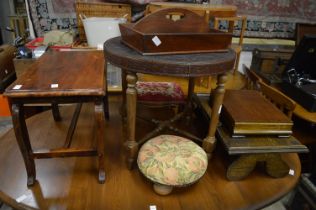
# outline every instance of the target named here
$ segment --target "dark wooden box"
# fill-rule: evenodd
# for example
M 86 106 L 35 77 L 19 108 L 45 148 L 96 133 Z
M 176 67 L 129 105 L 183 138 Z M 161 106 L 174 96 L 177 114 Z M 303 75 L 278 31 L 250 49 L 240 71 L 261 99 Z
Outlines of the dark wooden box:
M 13 61 L 14 56 L 15 58 L 16 49 L 15 47 L 8 45 L 4 45 L 0 46 L 0 93 L 4 92 L 5 88 L 13 82 L 16 78 L 16 76 Z
M 292 134 L 292 130 L 293 122 L 273 104 L 257 91 L 253 90 L 228 90 L 225 94 L 221 116 L 221 120 L 230 133 L 233 137 L 248 135 L 267 135 L 288 136 Z
M 282 87 L 283 92 L 306 109 L 311 112 L 316 112 L 316 73 L 315 69 L 316 63 L 316 34 L 314 35 L 305 35 L 296 49 L 288 63 L 282 75 L 283 82 Z
M 270 84 L 281 83 L 282 81 L 282 74 L 284 70 L 294 51 L 294 49 L 280 49 L 276 50 L 265 48 L 255 48 L 252 52 L 252 59 L 250 68 L 258 74 L 266 83 Z
M 200 16 L 195 13 L 185 9 L 173 8 L 160 10 L 147 16 L 135 24 L 120 24 L 120 29 L 122 38 L 122 42 L 140 53 L 144 55 L 169 54 L 183 54 L 190 53 L 213 52 L 227 51 L 231 43 L 232 37 L 231 33 L 222 32 L 218 30 L 210 29 L 208 23 Z

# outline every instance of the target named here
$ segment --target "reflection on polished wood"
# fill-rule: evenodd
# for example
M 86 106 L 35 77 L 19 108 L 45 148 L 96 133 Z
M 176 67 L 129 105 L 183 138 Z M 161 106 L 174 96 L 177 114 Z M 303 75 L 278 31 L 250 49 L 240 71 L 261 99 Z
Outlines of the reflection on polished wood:
M 299 104 L 297 103 L 296 107 L 293 112 L 294 115 L 302 119 L 315 124 L 316 122 L 316 112 L 310 112 L 308 111 Z
M 258 169 L 253 172 L 243 181 L 233 182 L 228 181 L 225 177 L 227 167 L 226 154 L 217 147 L 213 157 L 209 164 L 207 172 L 198 183 L 189 187 L 176 189 L 174 194 L 165 197 L 157 195 L 152 191 L 151 183 L 144 178 L 138 170 L 131 171 L 126 168 L 124 155 L 126 150 L 122 145 L 126 135 L 123 131 L 122 120 L 119 114 L 119 106 L 122 102 L 116 97 L 110 99 L 111 120 L 106 122 L 105 127 L 105 166 L 107 177 L 105 184 L 99 184 L 95 175 L 96 160 L 92 157 L 83 157 L 44 159 L 36 160 L 37 180 L 34 186 L 28 188 L 25 184 L 27 177 L 22 157 L 15 139 L 14 132 L 11 130 L 0 139 L 0 192 L 0 200 L 7 195 L 14 199 L 23 195 L 27 196 L 21 204 L 41 209 L 103 209 L 120 210 L 149 209 L 149 205 L 156 205 L 158 210 L 163 209 L 200 209 L 224 210 L 235 209 L 259 209 L 277 200 L 290 191 L 297 183 L 300 173 L 300 163 L 296 154 L 284 154 L 282 157 L 295 172 L 294 176 L 289 175 L 279 179 L 271 178 Z M 54 121 L 49 111 L 40 114 L 28 119 L 27 124 L 33 147 L 37 149 L 62 145 L 67 133 L 68 126 L 75 108 L 74 106 L 67 106 L 59 109 L 63 120 L 58 122 Z M 86 140 L 93 138 L 94 113 L 92 104 L 84 104 L 78 121 L 77 128 L 74 134 L 74 144 L 82 146 L 89 146 L 94 143 Z M 136 130 L 143 135 L 149 130 L 146 124 L 138 122 Z M 11 200 L 7 196 L 5 201 Z

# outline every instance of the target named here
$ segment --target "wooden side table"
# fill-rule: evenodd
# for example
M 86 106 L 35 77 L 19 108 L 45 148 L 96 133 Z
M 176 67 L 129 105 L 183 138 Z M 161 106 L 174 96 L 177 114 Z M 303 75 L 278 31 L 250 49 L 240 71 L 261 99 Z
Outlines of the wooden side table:
M 221 53 L 205 53 L 197 54 L 175 55 L 143 56 L 134 50 L 121 43 L 121 37 L 116 37 L 105 42 L 104 46 L 105 60 L 121 68 L 122 68 L 122 74 L 123 90 L 126 90 L 126 99 L 124 95 L 124 104 L 126 100 L 128 136 L 125 145 L 128 150 L 128 167 L 131 168 L 136 158 L 138 151 L 139 142 L 136 141 L 135 136 L 136 111 L 137 95 L 136 85 L 137 79 L 137 73 L 141 73 L 159 75 L 190 78 L 189 87 L 188 102 L 190 102 L 194 88 L 194 77 L 205 76 L 218 75 L 217 86 L 214 92 L 214 102 L 212 108 L 212 113 L 208 135 L 203 141 L 203 147 L 210 157 L 214 148 L 216 140 L 215 135 L 219 115 L 225 91 L 226 73 L 233 68 L 235 60 L 235 53 L 232 49 Z
M 226 176 L 229 180 L 233 180 L 235 181 L 240 180 L 248 176 L 254 169 L 258 162 L 265 162 L 265 170 L 267 174 L 273 177 L 278 178 L 283 177 L 290 173 L 291 168 L 288 165 L 281 157 L 281 153 L 308 153 L 308 148 L 304 145 L 303 145 L 295 138 L 293 136 L 281 138 L 274 136 L 250 136 L 238 138 L 234 138 L 230 137 L 228 132 L 222 125 L 218 129 L 218 136 L 225 148 L 228 154 L 237 158 L 231 162 L 227 170 Z
M 98 156 L 99 164 L 99 182 L 103 183 L 105 181 L 104 160 L 104 125 L 105 127 L 104 115 L 108 117 L 108 105 L 107 100 L 103 53 L 95 51 L 79 52 L 62 52 L 52 51 L 46 53 L 35 62 L 27 71 L 10 86 L 6 90 L 5 94 L 9 99 L 12 106 L 12 116 L 14 129 L 17 141 L 24 160 L 27 172 L 27 185 L 33 185 L 35 181 L 36 175 L 34 159 L 60 157 L 83 156 Z M 58 104 L 67 103 L 79 103 L 76 110 L 66 138 L 66 142 L 60 148 L 43 151 L 33 151 L 30 141 L 29 136 L 24 117 L 24 105 L 29 104 L 38 104 L 41 103 L 51 103 L 54 118 L 56 122 L 61 119 L 59 113 Z M 82 102 L 93 102 L 95 107 L 97 149 L 84 149 L 70 148 L 72 137 L 80 111 Z

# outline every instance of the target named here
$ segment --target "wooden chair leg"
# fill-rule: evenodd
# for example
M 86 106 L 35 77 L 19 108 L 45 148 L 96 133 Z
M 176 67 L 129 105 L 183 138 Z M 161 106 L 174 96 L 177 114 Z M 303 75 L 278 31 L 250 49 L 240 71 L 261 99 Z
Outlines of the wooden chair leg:
M 238 71 L 239 64 L 240 60 L 240 56 L 241 52 L 238 52 L 237 51 L 235 64 L 233 74 L 236 74 Z

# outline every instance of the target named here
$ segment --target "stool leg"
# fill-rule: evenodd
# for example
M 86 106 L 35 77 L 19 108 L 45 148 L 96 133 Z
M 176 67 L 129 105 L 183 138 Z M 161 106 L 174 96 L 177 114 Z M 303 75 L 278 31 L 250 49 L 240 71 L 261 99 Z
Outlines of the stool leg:
M 216 143 L 215 134 L 217 127 L 220 113 L 223 101 L 225 91 L 225 87 L 224 86 L 227 79 L 227 78 L 226 74 L 222 74 L 217 76 L 217 86 L 215 90 L 213 104 L 211 105 L 212 111 L 210 119 L 210 123 L 207 137 L 203 140 L 203 148 L 206 152 L 209 158 L 211 158 Z
M 155 183 L 153 186 L 154 191 L 158 194 L 161 195 L 167 195 L 171 193 L 173 189 L 173 187 L 165 185 L 160 185 L 162 184 Z
M 105 183 L 105 178 L 104 159 L 104 136 L 105 123 L 103 101 L 101 102 L 97 101 L 99 102 L 95 102 L 95 113 L 96 125 L 96 129 L 97 147 L 98 159 L 99 169 L 98 167 L 99 173 L 98 177 L 99 183 Z
M 34 160 L 32 157 L 33 152 L 31 146 L 27 129 L 24 116 L 23 104 L 12 104 L 12 117 L 13 125 L 17 141 L 21 152 L 23 157 L 24 162 L 26 167 L 27 175 L 27 185 L 30 186 L 34 184 L 35 183 L 36 175 L 35 165 Z

